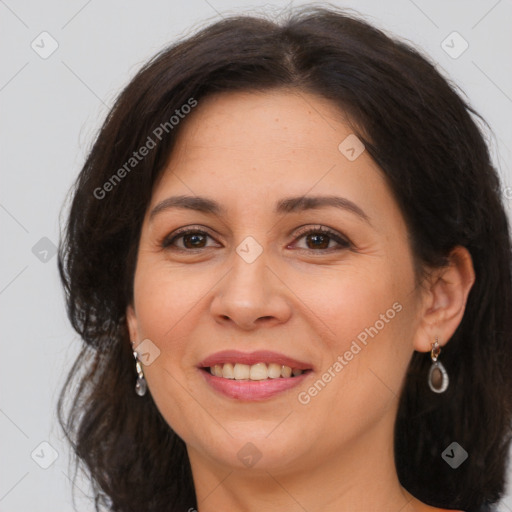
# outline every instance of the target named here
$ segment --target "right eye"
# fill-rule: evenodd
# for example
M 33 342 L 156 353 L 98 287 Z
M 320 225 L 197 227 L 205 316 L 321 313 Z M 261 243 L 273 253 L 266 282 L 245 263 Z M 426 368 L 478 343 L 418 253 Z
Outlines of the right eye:
M 194 228 L 184 228 L 174 232 L 168 236 L 162 241 L 161 245 L 164 249 L 185 251 L 185 252 L 209 248 L 206 246 L 207 238 L 212 238 L 208 233 L 202 230 Z M 182 243 L 180 246 L 176 244 L 180 239 Z

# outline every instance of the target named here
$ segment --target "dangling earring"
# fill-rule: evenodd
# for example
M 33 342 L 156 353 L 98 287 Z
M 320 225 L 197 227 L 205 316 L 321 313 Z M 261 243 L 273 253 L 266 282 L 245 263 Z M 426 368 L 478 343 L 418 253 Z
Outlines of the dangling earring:
M 445 367 L 437 360 L 441 350 L 438 343 L 438 338 L 436 335 L 436 341 L 432 343 L 431 356 L 432 363 L 428 375 L 428 383 L 431 390 L 436 393 L 443 393 L 447 388 L 449 384 L 449 378 Z
M 138 359 L 138 355 L 136 351 L 133 351 L 133 355 L 136 361 L 136 371 L 138 375 L 137 381 L 135 387 L 136 393 L 140 396 L 145 396 L 147 389 L 147 385 L 142 369 L 140 362 Z

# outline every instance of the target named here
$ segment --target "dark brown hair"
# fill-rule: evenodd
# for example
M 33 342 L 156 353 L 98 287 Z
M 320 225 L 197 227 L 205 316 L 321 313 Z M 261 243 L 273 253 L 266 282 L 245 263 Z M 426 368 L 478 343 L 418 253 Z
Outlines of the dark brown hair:
M 83 348 L 68 377 L 58 404 L 59 420 L 76 454 L 76 469 L 81 461 L 94 486 L 96 510 L 159 512 L 197 507 L 186 447 L 161 416 L 149 393 L 141 398 L 134 393 L 136 375 L 124 310 L 132 300 L 134 271 L 142 221 L 156 180 L 167 162 L 184 119 L 177 123 L 170 120 L 183 107 L 214 93 L 247 90 L 263 91 L 283 87 L 314 93 L 338 104 L 348 115 L 371 157 L 380 166 L 406 221 L 419 279 L 426 275 L 426 269 L 445 266 L 450 250 L 459 244 L 469 249 L 476 275 L 461 323 L 441 356 L 451 381 L 445 394 L 433 394 L 426 384 L 430 358 L 418 353 L 413 354 L 401 394 L 395 430 L 395 459 L 401 484 L 418 499 L 435 506 L 473 511 L 497 501 L 503 493 L 512 418 L 512 313 L 511 240 L 497 173 L 493 167 L 477 114 L 419 51 L 366 23 L 335 8 L 308 8 L 293 12 L 280 24 L 252 16 L 235 16 L 221 20 L 162 51 L 146 64 L 123 90 L 101 128 L 75 184 L 68 220 L 60 243 L 58 265 L 66 296 L 69 319 L 83 341 Z M 440 455 L 455 440 L 470 454 L 467 460 L 454 471 Z M 156 143 L 143 159 L 126 166 L 135 151 L 148 143 L 148 136 Z M 165 136 L 157 138 L 154 131 L 165 126 Z

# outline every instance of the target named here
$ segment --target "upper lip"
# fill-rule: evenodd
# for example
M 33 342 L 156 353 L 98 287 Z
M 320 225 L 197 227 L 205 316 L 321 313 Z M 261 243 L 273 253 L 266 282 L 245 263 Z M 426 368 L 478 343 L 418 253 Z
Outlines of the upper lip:
M 235 350 L 226 350 L 212 354 L 202 361 L 198 366 L 203 368 L 207 367 L 211 367 L 217 364 L 231 363 L 233 364 L 238 363 L 252 365 L 259 363 L 267 363 L 265 364 L 275 363 L 303 370 L 312 369 L 312 365 L 287 356 L 283 354 L 271 351 L 265 351 L 243 352 Z

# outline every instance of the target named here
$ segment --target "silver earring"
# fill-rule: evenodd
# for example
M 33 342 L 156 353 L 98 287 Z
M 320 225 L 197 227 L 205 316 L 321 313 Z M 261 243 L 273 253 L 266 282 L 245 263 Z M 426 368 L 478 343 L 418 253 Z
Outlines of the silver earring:
M 431 390 L 436 393 L 441 393 L 445 392 L 449 384 L 449 378 L 445 367 L 437 360 L 441 350 L 438 343 L 438 336 L 432 344 L 431 355 L 432 364 L 428 374 L 428 384 Z
M 135 387 L 135 392 L 140 396 L 145 396 L 147 389 L 147 384 L 143 373 L 141 364 L 138 359 L 138 355 L 136 351 L 133 351 L 133 355 L 136 361 L 136 371 L 138 376 L 137 381 Z

